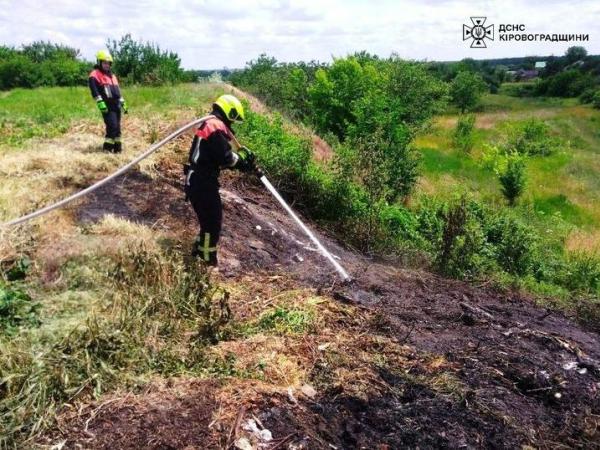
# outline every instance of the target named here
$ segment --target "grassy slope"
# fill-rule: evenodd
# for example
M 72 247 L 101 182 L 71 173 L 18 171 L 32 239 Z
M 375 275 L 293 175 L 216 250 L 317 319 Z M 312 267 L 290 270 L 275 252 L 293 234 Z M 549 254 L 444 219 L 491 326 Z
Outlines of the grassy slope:
M 517 209 L 531 221 L 538 224 L 541 231 L 550 228 L 556 232 L 570 230 L 567 245 L 572 250 L 600 249 L 600 133 L 600 112 L 578 104 L 572 99 L 551 99 L 517 98 L 501 94 L 484 96 L 482 110 L 476 114 L 475 146 L 470 157 L 453 148 L 452 135 L 456 121 L 455 113 L 436 118 L 433 128 L 418 138 L 416 145 L 422 150 L 424 174 L 421 181 L 421 193 L 438 195 L 446 197 L 465 191 L 494 204 L 503 203 L 499 183 L 493 173 L 483 168 L 480 163 L 484 145 L 500 139 L 507 124 L 523 121 L 531 117 L 539 118 L 549 125 L 552 133 L 570 143 L 563 151 L 548 157 L 534 157 L 529 160 L 527 169 L 528 181 L 527 189 Z

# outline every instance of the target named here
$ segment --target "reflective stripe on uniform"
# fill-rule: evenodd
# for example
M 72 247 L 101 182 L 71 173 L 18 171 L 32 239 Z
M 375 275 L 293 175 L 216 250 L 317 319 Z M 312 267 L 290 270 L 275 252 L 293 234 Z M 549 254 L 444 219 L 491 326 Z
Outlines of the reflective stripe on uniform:
M 185 184 L 186 186 L 190 186 L 190 182 L 192 175 L 194 172 L 194 170 L 193 169 L 189 169 L 189 170 L 186 177 Z
M 113 144 L 117 141 L 115 139 L 111 138 L 105 138 L 105 141 L 104 142 L 109 144 Z
M 115 139 L 114 137 L 114 142 L 117 143 L 121 143 L 121 137 L 116 137 Z
M 228 167 L 235 167 L 239 160 L 240 160 L 240 156 L 237 153 L 233 152 L 232 153 L 232 157 L 233 155 L 232 162 Z
M 215 247 L 210 247 L 210 233 L 205 233 L 204 236 L 204 244 L 202 248 L 203 255 L 203 259 L 208 262 L 210 259 L 210 252 L 214 252 L 218 249 Z
M 192 164 L 197 164 L 200 156 L 200 145 L 202 138 L 199 137 L 197 140 L 192 156 L 191 161 Z

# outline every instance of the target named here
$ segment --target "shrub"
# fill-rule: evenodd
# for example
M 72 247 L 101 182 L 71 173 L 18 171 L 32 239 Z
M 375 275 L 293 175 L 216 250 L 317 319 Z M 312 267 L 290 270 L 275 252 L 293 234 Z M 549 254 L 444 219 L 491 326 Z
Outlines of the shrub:
M 576 69 L 570 69 L 549 77 L 538 83 L 536 91 L 537 95 L 543 95 L 559 97 L 577 97 L 590 88 L 596 86 L 596 81 L 592 75 Z
M 475 122 L 475 115 L 471 114 L 459 116 L 453 136 L 453 140 L 454 146 L 465 153 L 470 153 L 473 146 L 473 133 Z
M 474 109 L 478 104 L 482 94 L 486 91 L 487 87 L 480 75 L 469 71 L 463 71 L 458 73 L 450 85 L 450 94 L 453 102 L 459 109 L 463 113 L 468 110 Z
M 594 96 L 598 90 L 594 87 L 590 87 L 592 88 L 587 88 L 579 97 L 580 102 L 584 104 L 590 104 L 593 102 Z
M 597 90 L 592 99 L 592 104 L 594 108 L 599 109 L 600 109 L 600 90 Z
M 525 163 L 524 159 L 517 154 L 513 154 L 508 157 L 505 169 L 498 175 L 502 188 L 502 193 L 508 201 L 510 206 L 514 206 L 517 199 L 524 191 L 526 182 Z
M 300 200 L 303 196 L 303 187 L 306 173 L 311 162 L 312 146 L 308 138 L 299 137 L 288 132 L 284 129 L 283 118 L 277 114 L 271 119 L 249 111 L 246 120 L 239 130 L 244 135 L 244 140 L 249 147 L 256 150 L 261 166 L 273 179 L 277 186 L 284 194 L 291 195 Z
M 541 156 L 547 156 L 556 152 L 560 145 L 559 140 L 549 135 L 549 126 L 539 119 L 532 118 L 527 120 L 522 124 L 513 128 L 505 145 L 509 149 L 513 150 L 522 155 Z
M 485 226 L 486 240 L 493 248 L 494 257 L 496 261 L 503 270 L 513 275 L 523 276 L 531 272 L 535 256 L 537 240 L 536 233 L 534 229 L 526 225 L 517 219 L 505 214 L 496 214 L 487 218 Z
M 436 260 L 436 267 L 442 274 L 458 278 L 474 278 L 488 269 L 488 248 L 483 231 L 479 223 L 468 208 L 466 199 L 464 197 L 457 203 L 450 206 L 444 216 L 444 223 L 440 248 Z
M 566 259 L 566 264 L 560 280 L 562 285 L 571 290 L 576 292 L 588 294 L 600 294 L 600 259 L 598 256 L 585 253 L 570 253 Z
M 315 81 L 308 89 L 313 122 L 319 132 L 333 132 L 340 140 L 345 138 L 348 124 L 354 123 L 354 116 L 352 112 L 354 102 L 364 96 L 366 91 L 375 81 L 378 75 L 373 64 L 367 64 L 363 67 L 354 57 L 336 59 L 328 69 L 317 69 L 315 76 Z
M 36 42 L 23 47 L 22 50 L 3 51 L 3 56 L 0 60 L 0 89 L 10 89 L 18 87 L 32 88 L 42 86 L 66 86 L 81 85 L 87 83 L 87 75 L 91 65 L 78 59 L 79 51 L 69 47 L 43 42 Z

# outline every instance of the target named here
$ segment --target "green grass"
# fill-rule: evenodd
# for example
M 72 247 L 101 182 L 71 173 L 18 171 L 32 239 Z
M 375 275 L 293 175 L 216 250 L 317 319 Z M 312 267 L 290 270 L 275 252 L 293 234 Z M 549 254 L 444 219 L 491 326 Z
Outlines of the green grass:
M 28 139 L 36 137 L 55 137 L 68 131 L 74 122 L 81 120 L 101 121 L 101 117 L 87 87 L 52 87 L 50 88 L 24 89 L 11 90 L 0 97 L 0 145 L 23 145 Z M 181 84 L 173 86 L 150 87 L 144 86 L 122 86 L 122 92 L 128 103 L 130 114 L 134 116 L 142 116 L 153 113 L 164 113 L 171 110 L 188 109 L 199 115 L 205 111 L 207 103 L 220 93 L 213 85 L 197 84 Z

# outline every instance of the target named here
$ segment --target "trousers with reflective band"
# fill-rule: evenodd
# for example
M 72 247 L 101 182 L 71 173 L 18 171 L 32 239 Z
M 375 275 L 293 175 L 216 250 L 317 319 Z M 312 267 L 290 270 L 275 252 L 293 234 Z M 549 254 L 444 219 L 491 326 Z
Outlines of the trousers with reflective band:
M 217 265 L 217 245 L 220 238 L 222 223 L 222 202 L 216 185 L 214 189 L 203 189 L 190 192 L 189 199 L 196 214 L 200 225 L 200 231 L 194 245 L 193 253 L 197 255 L 207 263 L 213 265 Z

